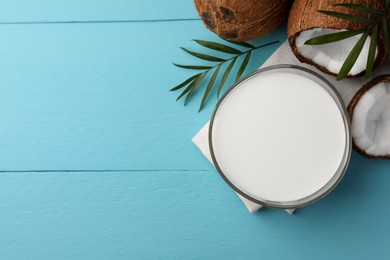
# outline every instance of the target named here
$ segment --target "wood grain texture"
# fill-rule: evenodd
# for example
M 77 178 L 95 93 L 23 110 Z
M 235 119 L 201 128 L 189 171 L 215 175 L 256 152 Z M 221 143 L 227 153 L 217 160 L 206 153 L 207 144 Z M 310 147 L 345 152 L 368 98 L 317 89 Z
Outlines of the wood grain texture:
M 0 60 L 0 76 L 1 80 L 0 97 L 0 159 L 0 170 L 144 170 L 195 170 L 204 168 L 200 154 L 190 141 L 192 137 L 208 119 L 217 100 L 214 91 L 204 111 L 196 113 L 205 85 L 185 109 L 180 102 L 175 104 L 177 93 L 167 92 L 170 88 L 179 83 L 194 72 L 174 67 L 170 62 L 195 63 L 195 59 L 180 50 L 179 45 L 200 50 L 191 39 L 196 38 L 219 40 L 204 28 L 201 21 L 181 22 L 98 24 L 1 25 Z M 246 72 L 255 70 L 279 45 L 275 45 L 256 52 Z M 285 40 L 285 29 L 282 28 L 261 42 L 278 39 Z
M 0 173 L 0 202 L 2 206 L 0 217 L 0 259 L 236 259 L 314 259 L 365 259 L 387 259 L 390 227 L 390 208 L 386 206 L 390 176 L 387 171 L 389 165 L 384 161 L 366 160 L 354 153 L 351 167 L 342 183 L 325 199 L 290 216 L 281 210 L 266 209 L 254 215 L 249 214 L 236 196 L 220 178 L 210 166 L 206 171 L 131 172 L 69 173 Z
M 80 1 L 74 0 L 2 0 L 0 11 L 0 23 L 23 23 L 46 22 L 109 21 L 128 21 L 151 20 L 192 19 L 199 19 L 192 0 L 165 0 L 161 1 L 147 0 L 136 1 L 130 0 L 84 0 Z
M 340 185 L 325 199 L 290 216 L 282 211 L 267 209 L 252 216 L 191 142 L 191 138 L 208 119 L 216 99 L 214 92 L 203 112 L 196 114 L 201 93 L 185 108 L 174 102 L 177 94 L 167 91 L 192 73 L 172 66 L 170 62 L 193 63 L 194 59 L 179 51 L 179 46 L 200 50 L 190 39 L 220 40 L 197 21 L 136 22 L 142 20 L 197 19 L 192 1 L 171 0 L 163 1 L 101 1 L 2 0 L 0 7 L 0 199 L 0 260 L 29 259 L 94 259 L 373 259 L 388 259 L 390 254 L 388 249 L 390 228 L 388 200 L 390 179 L 390 161 L 365 159 L 354 152 L 348 173 Z M 255 70 L 276 49 L 277 44 L 255 53 L 246 73 Z M 287 39 L 284 26 L 257 43 Z

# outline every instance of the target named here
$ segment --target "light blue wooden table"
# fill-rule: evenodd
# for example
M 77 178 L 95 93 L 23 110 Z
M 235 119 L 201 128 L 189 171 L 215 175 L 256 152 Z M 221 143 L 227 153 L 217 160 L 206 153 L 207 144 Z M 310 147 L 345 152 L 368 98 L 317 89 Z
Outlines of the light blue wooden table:
M 390 259 L 390 161 L 366 160 L 354 152 L 348 173 L 340 185 L 325 199 L 290 216 L 283 211 L 268 209 L 253 215 L 249 214 L 240 201 L 191 142 L 191 138 L 208 119 L 216 100 L 214 92 L 203 112 L 197 113 L 200 94 L 186 108 L 174 101 L 177 94 L 167 90 L 193 73 L 172 67 L 171 61 L 190 63 L 193 59 L 179 50 L 179 45 L 200 50 L 190 39 L 218 40 L 198 19 L 191 0 L 138 1 L 124 0 L 56 0 L 0 0 L 0 259 L 243 259 Z M 276 49 L 277 45 L 256 52 L 246 73 L 255 69 Z M 286 39 L 284 26 L 259 42 Z

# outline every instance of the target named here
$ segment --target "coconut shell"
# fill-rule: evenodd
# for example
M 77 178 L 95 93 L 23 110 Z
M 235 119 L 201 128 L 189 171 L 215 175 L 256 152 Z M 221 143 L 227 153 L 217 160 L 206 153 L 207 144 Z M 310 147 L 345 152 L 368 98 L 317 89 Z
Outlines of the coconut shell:
M 362 97 L 373 87 L 382 82 L 386 82 L 390 83 L 390 74 L 388 75 L 382 75 L 375 78 L 370 81 L 361 88 L 354 96 L 350 102 L 347 108 L 348 114 L 350 118 L 351 122 L 352 120 L 354 115 L 354 111 L 357 104 Z M 390 159 L 390 154 L 388 155 L 378 156 L 370 154 L 365 151 L 359 147 L 356 143 L 354 139 L 353 138 L 352 142 L 354 149 L 361 154 L 367 158 Z
M 316 10 L 326 10 L 352 14 L 357 15 L 366 15 L 367 18 L 371 18 L 369 15 L 343 7 L 333 5 L 343 3 L 349 3 L 358 4 L 371 7 L 378 10 L 384 10 L 384 0 L 295 0 L 290 11 L 288 22 L 288 40 L 293 52 L 299 61 L 313 65 L 317 68 L 325 73 L 336 76 L 336 74 L 330 72 L 327 68 L 317 64 L 300 54 L 296 45 L 296 40 L 300 33 L 304 31 L 316 28 L 322 28 L 340 30 L 345 29 L 350 30 L 365 29 L 366 25 L 359 23 L 349 21 L 320 13 Z M 376 67 L 383 62 L 386 56 L 385 47 L 383 43 L 383 33 L 380 33 L 378 44 L 378 53 L 374 65 Z M 355 77 L 364 75 L 365 71 L 364 71 L 356 75 L 349 75 L 346 77 Z
M 206 27 L 224 39 L 231 41 L 239 42 L 256 39 L 269 33 L 275 29 L 287 16 L 292 0 L 242 0 L 238 1 L 232 0 L 194 0 L 198 12 Z

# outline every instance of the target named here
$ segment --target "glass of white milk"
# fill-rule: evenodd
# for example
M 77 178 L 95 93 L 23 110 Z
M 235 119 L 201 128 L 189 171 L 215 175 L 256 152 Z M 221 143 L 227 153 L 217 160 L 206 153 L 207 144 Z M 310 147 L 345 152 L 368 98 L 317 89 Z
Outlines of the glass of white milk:
M 218 171 L 225 181 L 237 192 L 248 199 L 265 206 L 280 208 L 297 208 L 305 206 L 320 199 L 329 193 L 341 180 L 346 170 L 351 152 L 351 142 L 350 125 L 345 106 L 334 87 L 320 75 L 302 67 L 291 65 L 277 65 L 259 70 L 244 78 L 231 87 L 219 101 L 211 117 L 209 132 L 209 145 L 213 161 Z

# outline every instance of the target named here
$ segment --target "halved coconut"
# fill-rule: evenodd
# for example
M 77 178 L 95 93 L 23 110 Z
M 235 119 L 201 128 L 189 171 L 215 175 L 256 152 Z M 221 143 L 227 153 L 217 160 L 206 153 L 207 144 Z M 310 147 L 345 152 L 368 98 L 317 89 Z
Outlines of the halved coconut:
M 366 157 L 375 158 L 390 158 L 390 75 L 384 75 L 375 78 L 358 91 L 353 98 L 348 107 L 348 112 L 351 119 L 352 129 L 353 144 L 356 150 Z
M 287 16 L 292 0 L 242 0 L 238 1 L 234 0 L 194 0 L 198 12 L 206 27 L 224 39 L 232 41 L 239 42 L 256 39 L 273 31 Z
M 344 7 L 338 7 L 333 5 L 341 2 L 345 2 L 364 5 L 380 10 L 384 9 L 384 1 L 374 0 L 355 0 L 351 1 L 329 0 L 295 0 L 290 12 L 288 23 L 288 39 L 293 52 L 300 61 L 306 63 L 313 65 L 323 72 L 333 75 L 337 75 L 350 52 L 359 39 L 361 35 L 357 35 L 353 37 L 337 42 L 321 45 L 305 45 L 304 43 L 308 40 L 315 37 L 339 31 L 363 29 L 365 25 L 358 23 L 351 22 L 317 12 L 317 10 L 328 10 L 359 15 L 363 14 Z M 371 39 L 369 36 L 360 55 L 347 77 L 360 76 L 364 74 L 366 68 L 368 52 Z M 386 55 L 381 35 L 378 43 L 374 68 L 383 62 Z

